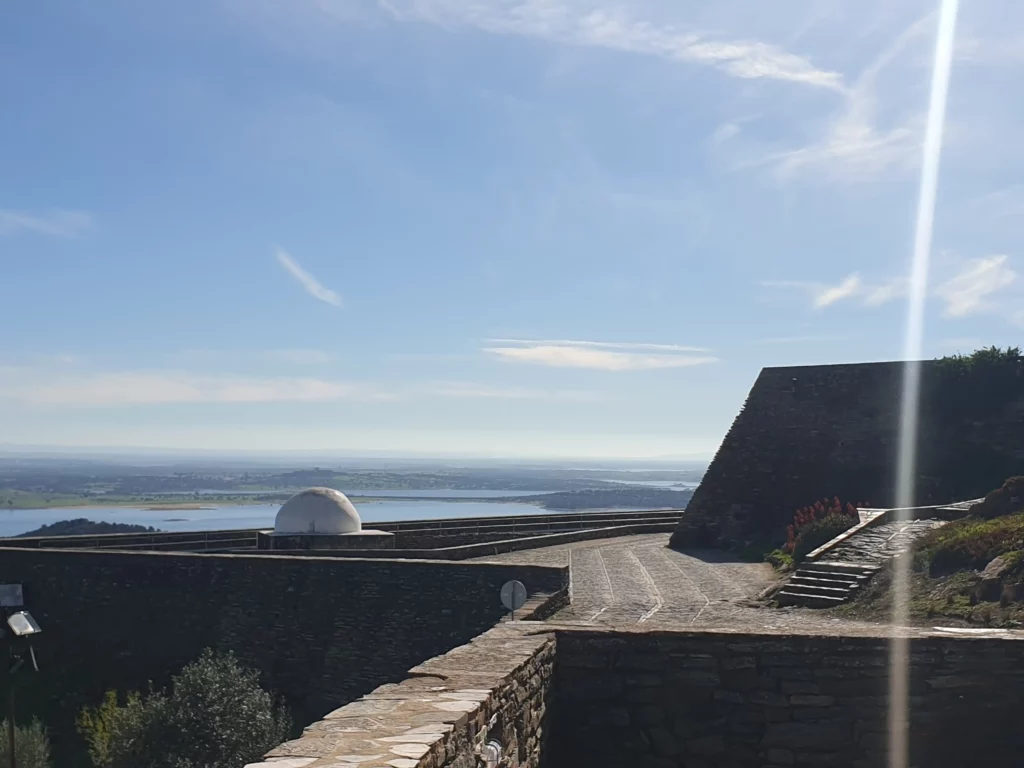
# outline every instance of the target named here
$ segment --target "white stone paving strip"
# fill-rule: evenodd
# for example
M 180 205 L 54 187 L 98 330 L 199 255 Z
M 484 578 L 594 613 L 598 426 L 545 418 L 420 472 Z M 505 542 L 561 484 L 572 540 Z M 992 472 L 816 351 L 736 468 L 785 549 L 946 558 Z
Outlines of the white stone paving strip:
M 663 605 L 663 601 L 660 590 L 651 575 L 641 562 L 633 549 L 628 549 L 627 554 L 639 569 L 642 577 L 650 589 L 655 602 L 653 607 L 648 611 L 641 615 L 636 623 L 644 623 L 658 612 Z

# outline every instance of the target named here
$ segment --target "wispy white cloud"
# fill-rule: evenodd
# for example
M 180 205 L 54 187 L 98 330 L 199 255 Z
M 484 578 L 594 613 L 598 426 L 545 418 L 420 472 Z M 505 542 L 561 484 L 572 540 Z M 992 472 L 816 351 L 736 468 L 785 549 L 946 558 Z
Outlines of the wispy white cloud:
M 166 364 L 192 368 L 206 368 L 211 365 L 230 365 L 260 363 L 291 365 L 316 365 L 328 363 L 335 359 L 334 355 L 323 350 L 308 348 L 250 350 L 238 349 L 187 349 L 166 354 L 163 358 Z
M 864 304 L 869 307 L 882 305 L 892 301 L 900 299 L 907 295 L 909 287 L 909 281 L 903 277 L 897 277 L 865 287 L 863 298 Z
M 965 208 L 973 220 L 980 216 L 988 220 L 1007 219 L 1015 219 L 1024 216 L 1024 185 L 1017 184 L 1005 187 L 965 202 Z
M 21 232 L 28 232 L 57 237 L 71 238 L 79 236 L 92 228 L 93 224 L 92 215 L 86 212 L 69 210 L 58 210 L 41 213 L 0 209 L 0 236 L 11 235 Z
M 587 7 L 558 0 L 496 0 L 484 3 L 469 3 L 456 0 L 378 0 L 379 5 L 397 20 L 427 22 L 450 28 L 469 27 L 493 33 L 534 37 L 560 43 L 622 51 L 714 67 L 731 76 L 744 79 L 774 79 L 839 91 L 843 89 L 842 74 L 815 66 L 807 57 L 789 52 L 776 45 L 756 40 L 724 40 L 711 38 L 696 31 L 634 18 L 622 7 L 612 9 Z M 329 2 L 320 6 L 328 9 L 334 4 Z
M 787 337 L 770 337 L 753 340 L 753 344 L 798 344 L 811 343 L 832 342 L 860 337 L 860 334 L 822 334 L 820 335 L 786 336 Z
M 717 358 L 709 356 L 697 356 L 688 353 L 704 350 L 674 345 L 628 344 L 610 342 L 505 340 L 506 346 L 485 347 L 483 351 L 505 361 L 531 364 L 562 368 L 576 368 L 611 371 L 646 370 L 680 368 L 717 362 Z
M 832 284 L 809 281 L 763 281 L 762 286 L 774 288 L 791 288 L 806 293 L 815 309 L 823 309 L 845 300 L 854 299 L 864 306 L 878 306 L 903 297 L 906 293 L 906 279 L 901 277 L 893 278 L 879 282 L 871 283 L 864 281 L 858 273 L 854 272 L 841 279 L 838 283 Z
M 422 394 L 460 399 L 528 400 L 537 401 L 566 402 L 598 402 L 607 398 L 603 393 L 585 390 L 557 390 L 514 387 L 498 387 L 468 382 L 445 382 L 424 387 L 419 390 Z
M 522 339 L 490 338 L 487 343 L 535 346 L 536 345 L 545 345 L 586 347 L 609 349 L 644 350 L 652 350 L 682 352 L 706 352 L 706 348 L 691 346 L 685 346 L 672 344 L 650 343 L 610 342 L 579 340 L 534 340 Z
M 319 300 L 337 307 L 342 307 L 342 299 L 336 292 L 324 286 L 314 277 L 300 266 L 289 254 L 282 250 L 277 250 L 277 259 L 280 264 L 304 289 L 310 295 Z
M 770 155 L 768 161 L 774 164 L 780 177 L 786 178 L 805 171 L 821 173 L 832 179 L 850 182 L 870 180 L 889 170 L 905 170 L 917 164 L 924 117 L 920 112 L 901 111 L 888 129 L 879 126 L 879 112 L 878 82 L 885 69 L 915 41 L 924 35 L 932 18 L 929 14 L 906 29 L 865 68 L 853 84 L 844 91 L 843 105 L 828 125 L 823 138 L 799 149 Z
M 944 314 L 948 317 L 960 317 L 980 313 L 994 314 L 1014 322 L 1016 317 L 1024 318 L 1017 304 L 1006 301 L 998 295 L 1017 283 L 1018 275 L 1006 254 L 972 259 L 968 261 L 956 260 L 954 271 L 947 265 L 945 272 L 947 276 L 932 289 L 931 294 L 944 302 Z M 761 284 L 767 287 L 795 289 L 807 294 L 815 309 L 822 309 L 844 301 L 852 301 L 864 307 L 874 307 L 906 297 L 909 282 L 902 276 L 876 282 L 869 282 L 862 279 L 858 273 L 851 273 L 835 284 L 830 284 L 807 281 L 766 281 Z
M 825 287 L 817 291 L 814 297 L 814 306 L 820 309 L 831 305 L 842 300 L 858 294 L 862 288 L 860 276 L 856 272 L 844 278 L 838 285 Z
M 946 303 L 944 314 L 950 317 L 961 317 L 983 311 L 990 311 L 998 307 L 991 302 L 990 297 L 1013 284 L 1017 278 L 1017 273 L 1008 265 L 1008 255 L 996 255 L 971 260 L 963 270 L 947 281 L 938 286 L 935 293 Z
M 719 145 L 728 141 L 741 133 L 741 127 L 738 123 L 733 121 L 720 124 L 711 135 L 709 139 L 712 145 Z
M 955 55 L 956 63 L 984 67 L 1004 67 L 1008 65 L 1018 65 L 1024 61 L 1024 36 L 1014 35 L 1002 40 L 994 39 L 990 36 L 962 36 L 956 45 Z M 1008 30 L 1020 29 L 1018 25 L 1012 23 L 1007 25 Z
M 75 375 L 53 375 L 53 371 L 44 371 L 15 367 L 0 368 L 0 399 L 33 405 L 58 406 L 131 406 L 164 404 L 310 402 L 323 402 L 347 399 L 368 400 L 394 399 L 393 395 L 356 384 L 315 378 L 210 376 L 180 371 L 152 370 L 122 371 Z

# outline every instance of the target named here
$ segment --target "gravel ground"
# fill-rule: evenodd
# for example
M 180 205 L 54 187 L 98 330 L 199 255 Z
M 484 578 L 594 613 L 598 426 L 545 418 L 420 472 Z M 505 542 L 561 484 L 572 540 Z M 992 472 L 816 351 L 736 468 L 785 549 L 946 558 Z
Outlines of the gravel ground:
M 572 604 L 550 620 L 562 624 L 579 624 L 658 629 L 678 629 L 687 627 L 784 630 L 788 628 L 837 633 L 864 622 L 849 622 L 809 609 L 763 607 L 753 599 L 762 591 L 776 583 L 775 573 L 767 564 L 737 562 L 716 551 L 680 553 L 667 547 L 670 534 L 648 534 L 574 543 L 486 557 L 481 560 L 550 565 L 570 565 L 572 574 Z

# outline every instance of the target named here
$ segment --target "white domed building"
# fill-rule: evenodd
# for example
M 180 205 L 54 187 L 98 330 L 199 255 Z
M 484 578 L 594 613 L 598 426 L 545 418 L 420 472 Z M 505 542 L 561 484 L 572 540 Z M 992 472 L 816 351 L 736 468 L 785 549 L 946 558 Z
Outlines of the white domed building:
M 275 534 L 346 534 L 359 532 L 362 527 L 359 515 L 355 507 L 343 493 L 329 488 L 318 487 L 307 489 L 296 494 L 286 501 L 277 514 L 274 529 Z
M 260 548 L 276 550 L 341 549 L 377 549 L 394 547 L 394 534 L 376 530 L 364 530 L 357 510 L 345 494 L 332 488 L 316 487 L 301 491 L 288 499 L 281 507 L 276 516 L 274 530 L 260 533 Z

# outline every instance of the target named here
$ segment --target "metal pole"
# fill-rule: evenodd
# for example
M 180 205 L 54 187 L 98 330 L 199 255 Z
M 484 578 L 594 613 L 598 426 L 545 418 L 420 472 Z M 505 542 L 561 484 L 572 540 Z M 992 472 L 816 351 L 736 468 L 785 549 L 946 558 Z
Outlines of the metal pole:
M 13 665 L 13 648 L 9 639 L 8 643 L 9 655 L 8 673 L 7 676 L 9 692 L 9 706 L 8 729 L 9 751 L 9 768 L 17 768 L 15 736 L 15 699 Z

